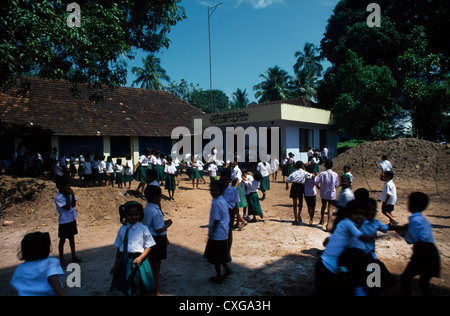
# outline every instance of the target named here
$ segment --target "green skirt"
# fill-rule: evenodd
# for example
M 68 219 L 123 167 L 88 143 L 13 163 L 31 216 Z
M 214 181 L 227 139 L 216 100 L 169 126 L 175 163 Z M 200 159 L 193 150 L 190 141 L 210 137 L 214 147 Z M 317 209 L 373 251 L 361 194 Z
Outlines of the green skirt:
M 259 197 L 256 191 L 248 195 L 248 214 L 251 215 L 259 215 L 259 216 L 263 215 L 263 214 L 259 201 Z
M 236 204 L 238 208 L 241 208 L 248 207 L 248 204 L 246 196 L 243 189 L 241 185 L 239 184 L 237 187 L 238 194 L 241 201 Z
M 123 184 L 125 181 L 124 176 L 121 172 L 117 172 L 116 175 L 116 183 L 119 184 Z
M 166 174 L 165 177 L 165 189 L 169 191 L 175 191 L 176 185 L 175 179 L 175 175 L 173 174 Z
M 295 172 L 295 168 L 294 164 L 290 164 L 288 167 L 287 171 L 288 175 L 288 176 L 294 172 Z
M 262 178 L 260 182 L 260 187 L 259 187 L 262 192 L 270 190 L 270 178 L 269 176 L 265 176 L 263 177 Z
M 165 181 L 165 177 L 164 168 L 162 165 L 157 165 L 156 168 L 156 179 L 158 182 L 163 181 Z
M 155 283 L 150 264 L 147 258 L 144 259 L 139 267 L 134 264 L 134 260 L 142 254 L 139 253 L 129 253 L 127 257 L 122 254 L 111 284 L 110 291 L 119 291 L 128 296 L 135 296 L 149 294 L 155 289 Z
M 201 179 L 201 176 L 198 170 L 196 169 L 191 169 L 190 176 L 191 179 Z
M 148 167 L 149 166 L 139 166 L 134 177 L 136 181 L 138 181 L 142 183 L 147 183 L 146 178 Z

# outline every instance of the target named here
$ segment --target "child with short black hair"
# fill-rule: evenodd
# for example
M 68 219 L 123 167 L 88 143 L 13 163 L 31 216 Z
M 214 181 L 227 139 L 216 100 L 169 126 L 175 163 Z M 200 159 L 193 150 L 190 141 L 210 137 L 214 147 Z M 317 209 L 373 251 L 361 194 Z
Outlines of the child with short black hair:
M 382 212 L 389 220 L 389 224 L 394 225 L 399 224 L 395 220 L 392 214 L 394 210 L 394 206 L 397 200 L 396 187 L 393 181 L 394 173 L 391 171 L 385 171 L 384 174 L 384 179 L 386 182 L 382 192 L 379 199 L 382 203 Z
M 119 230 L 114 244 L 117 248 L 115 263 L 110 272 L 113 276 L 113 279 L 110 290 L 113 291 L 121 291 L 127 296 L 151 294 L 155 288 L 154 276 L 147 257 L 151 249 L 155 242 L 147 226 L 141 223 L 144 217 L 144 211 L 142 205 L 134 200 L 119 207 L 120 222 L 123 224 Z
M 25 261 L 16 268 L 10 283 L 15 289 L 19 296 L 66 296 L 60 279 L 64 277 L 64 272 L 60 265 L 60 261 L 56 258 L 50 256 L 50 250 L 51 242 L 49 233 L 34 232 L 28 234 L 22 239 L 21 246 L 21 260 Z
M 55 198 L 56 209 L 59 215 L 59 219 L 58 236 L 60 239 L 58 247 L 61 264 L 64 268 L 67 265 L 64 259 L 64 248 L 65 240 L 68 239 L 71 250 L 72 258 L 72 262 L 83 262 L 84 260 L 77 257 L 75 247 L 75 236 L 78 232 L 76 219 L 78 215 L 75 209 L 77 199 L 76 198 L 73 190 L 70 185 L 70 179 L 66 177 L 61 177 L 56 181 L 56 186 L 59 191 Z
M 425 193 L 419 192 L 414 192 L 409 196 L 408 203 L 408 209 L 412 214 L 409 218 L 409 224 L 402 226 L 395 226 L 391 229 L 399 231 L 402 235 L 404 234 L 405 239 L 408 244 L 413 244 L 413 254 L 405 270 L 401 276 L 401 281 L 402 293 L 405 295 L 411 295 L 411 291 L 410 282 L 415 275 L 420 275 L 419 286 L 425 296 L 430 295 L 429 287 L 429 283 L 432 277 L 440 277 L 440 255 L 434 243 L 434 239 L 431 225 L 422 213 L 427 207 L 429 202 L 429 198 Z
M 228 243 L 229 225 L 230 221 L 228 205 L 223 196 L 223 185 L 221 181 L 216 180 L 210 183 L 210 192 L 212 199 L 209 221 L 208 236 L 208 241 L 205 249 L 204 256 L 207 260 L 215 266 L 216 276 L 209 278 L 211 282 L 220 284 L 223 283 L 223 278 L 232 273 L 227 264 L 232 260 L 229 254 Z M 221 271 L 221 266 L 226 270 L 223 277 Z

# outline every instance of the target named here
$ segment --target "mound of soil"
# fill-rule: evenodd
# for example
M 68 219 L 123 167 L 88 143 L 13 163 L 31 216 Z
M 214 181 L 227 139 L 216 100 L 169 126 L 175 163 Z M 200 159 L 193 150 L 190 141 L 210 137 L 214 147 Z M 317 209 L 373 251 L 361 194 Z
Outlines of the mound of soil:
M 410 138 L 385 141 L 381 141 L 367 142 L 359 145 L 343 153 L 335 158 L 333 170 L 339 173 L 343 170 L 343 166 L 347 164 L 351 165 L 351 172 L 353 176 L 363 180 L 363 184 L 372 191 L 377 191 L 382 189 L 383 183 L 380 179 L 381 170 L 379 166 L 382 154 L 387 156 L 393 167 L 394 174 L 394 182 L 398 189 L 405 191 L 422 190 L 439 194 L 446 190 L 450 187 L 447 180 L 450 174 L 450 147 L 447 145 L 442 145 L 428 141 Z M 419 187 L 416 183 L 420 183 Z

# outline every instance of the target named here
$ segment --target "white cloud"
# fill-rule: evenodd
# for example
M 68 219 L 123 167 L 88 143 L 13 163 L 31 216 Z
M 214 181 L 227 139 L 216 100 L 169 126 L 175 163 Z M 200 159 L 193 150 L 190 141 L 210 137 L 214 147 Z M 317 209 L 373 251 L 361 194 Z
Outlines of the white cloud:
M 247 4 L 251 6 L 255 9 L 263 9 L 271 6 L 275 4 L 284 4 L 284 0 L 236 0 L 236 3 L 235 8 L 239 7 L 242 4 Z

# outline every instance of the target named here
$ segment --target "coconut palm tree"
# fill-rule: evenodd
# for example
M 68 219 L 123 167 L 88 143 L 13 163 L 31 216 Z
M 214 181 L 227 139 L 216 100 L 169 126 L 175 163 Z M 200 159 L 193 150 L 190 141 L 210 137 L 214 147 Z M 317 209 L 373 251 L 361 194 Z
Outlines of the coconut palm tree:
M 319 81 L 317 76 L 310 76 L 305 69 L 302 69 L 297 75 L 291 82 L 291 87 L 295 95 L 299 97 L 304 97 L 311 101 L 315 101 L 317 98 L 317 91 L 319 87 Z
M 323 69 L 322 62 L 324 58 L 320 54 L 320 49 L 318 48 L 312 43 L 306 42 L 304 46 L 303 51 L 297 51 L 295 54 L 295 58 L 297 58 L 297 62 L 294 66 L 294 71 L 297 75 L 301 71 L 305 71 L 311 78 L 312 76 L 320 77 Z
M 232 104 L 235 109 L 238 109 L 247 107 L 249 104 L 249 98 L 248 100 L 246 89 L 242 90 L 238 88 L 232 95 Z
M 132 83 L 133 88 L 136 85 L 141 84 L 140 88 L 147 89 L 158 90 L 162 90 L 164 87 L 160 80 L 170 81 L 170 77 L 167 75 L 165 70 L 161 67 L 160 62 L 160 58 L 158 58 L 152 54 L 150 54 L 145 58 L 143 59 L 144 67 L 145 68 L 135 67 L 132 68 L 132 73 L 139 77 Z
M 277 66 L 275 66 L 266 70 L 266 74 L 260 74 L 260 77 L 264 79 L 264 81 L 254 86 L 254 90 L 256 91 L 255 96 L 258 100 L 259 103 L 281 100 L 290 98 L 292 94 L 289 83 L 293 78 L 284 70 Z

